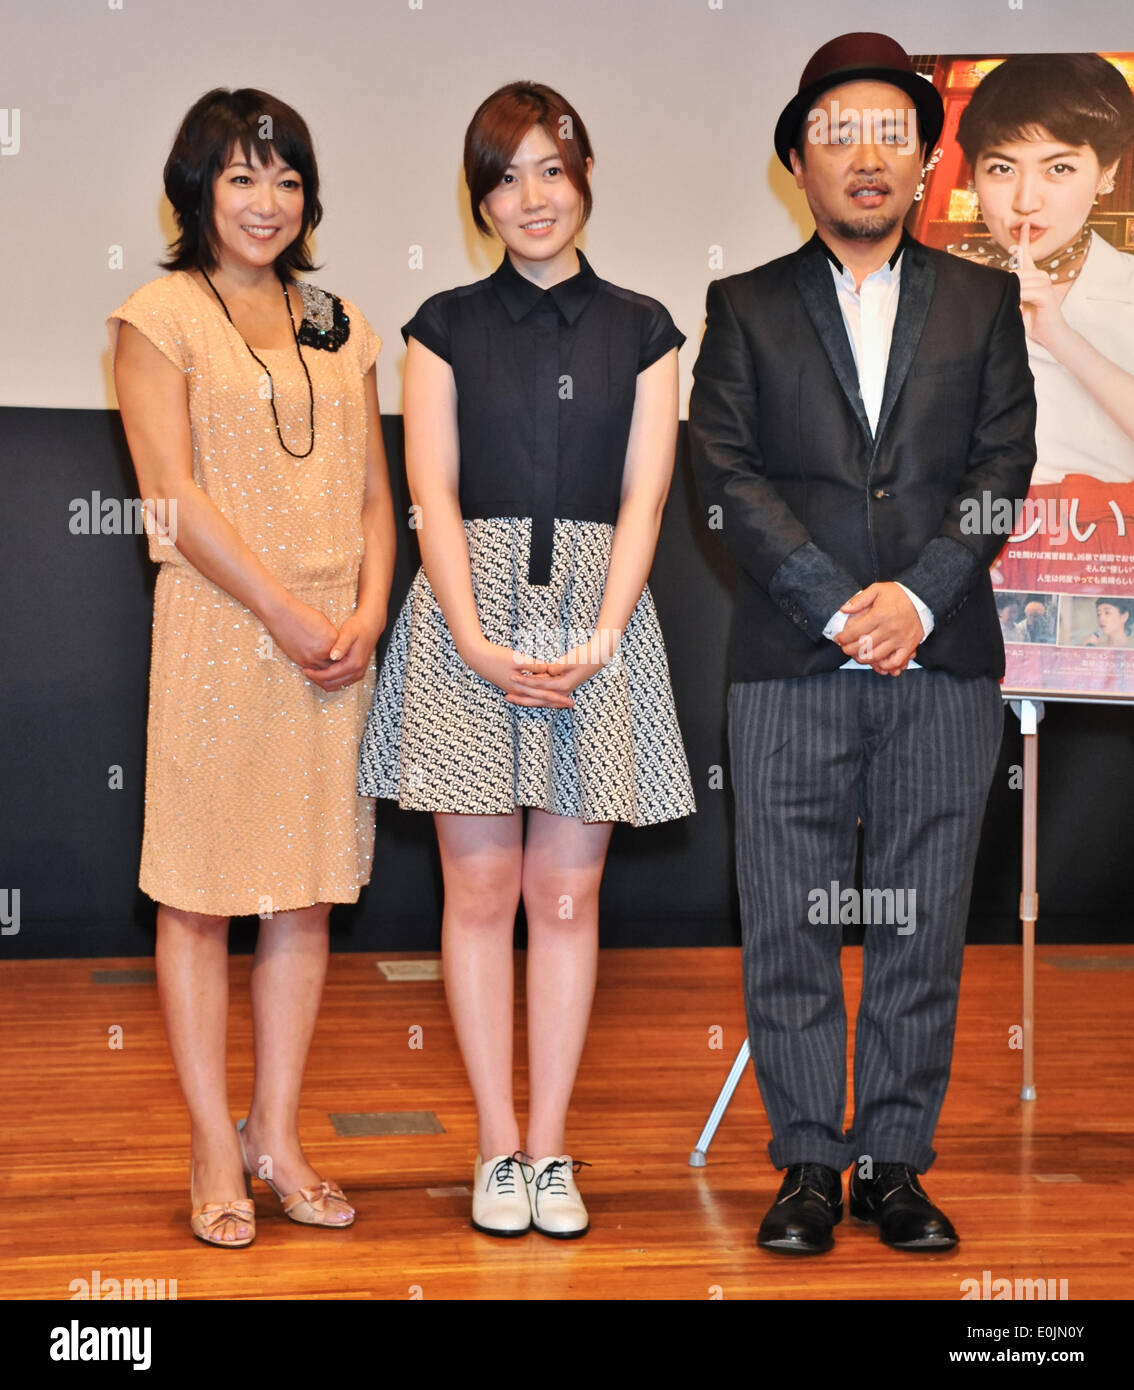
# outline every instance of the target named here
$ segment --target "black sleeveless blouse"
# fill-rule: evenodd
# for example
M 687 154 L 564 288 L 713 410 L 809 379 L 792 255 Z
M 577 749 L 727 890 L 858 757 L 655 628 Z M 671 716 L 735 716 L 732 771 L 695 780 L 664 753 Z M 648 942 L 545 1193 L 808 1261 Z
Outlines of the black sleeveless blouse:
M 406 342 L 412 336 L 451 365 L 457 388 L 460 455 L 459 497 L 463 518 L 516 516 L 532 518 L 529 583 L 549 583 L 555 518 L 616 523 L 638 374 L 685 340 L 662 304 L 599 279 L 581 252 L 579 274 L 544 290 L 516 272 L 508 255 L 487 279 L 431 296 L 401 330 Z

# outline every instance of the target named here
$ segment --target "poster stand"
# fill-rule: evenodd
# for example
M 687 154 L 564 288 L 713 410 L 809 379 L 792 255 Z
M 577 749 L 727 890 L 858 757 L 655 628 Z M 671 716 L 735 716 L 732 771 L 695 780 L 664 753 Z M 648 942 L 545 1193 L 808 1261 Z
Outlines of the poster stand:
M 1034 1066 L 1034 995 L 1035 925 L 1038 914 L 1038 898 L 1036 880 L 1037 810 L 1038 796 L 1038 724 L 1044 715 L 1044 706 L 1041 700 L 1023 699 L 1009 702 L 1020 723 L 1024 753 L 1023 769 L 1022 854 L 1021 890 L 1019 908 L 1022 931 L 1022 1057 L 1023 1069 L 1020 1100 L 1034 1101 L 1036 1097 Z
M 746 1036 L 695 1146 L 689 1157 L 689 1167 L 704 1167 L 707 1163 L 707 1152 L 713 1137 L 750 1058 L 750 1042 Z
M 1038 895 L 1036 889 L 1036 861 L 1038 786 L 1038 725 L 1044 715 L 1044 702 L 1037 699 L 1010 700 L 1010 707 L 1019 720 L 1023 742 L 1023 820 L 1021 886 L 1019 913 L 1022 929 L 1022 1015 L 1021 1040 L 1023 1068 L 1020 1099 L 1033 1102 L 1037 1097 L 1034 1068 L 1034 997 L 1035 925 L 1038 915 Z M 750 1041 L 745 1037 L 688 1161 L 690 1167 L 706 1167 L 708 1149 L 750 1058 Z

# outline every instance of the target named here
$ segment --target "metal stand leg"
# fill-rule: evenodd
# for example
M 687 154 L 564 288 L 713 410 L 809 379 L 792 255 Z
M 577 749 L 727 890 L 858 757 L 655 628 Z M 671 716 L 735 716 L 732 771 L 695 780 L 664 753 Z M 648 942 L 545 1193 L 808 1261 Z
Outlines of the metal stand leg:
M 719 1094 L 697 1143 L 689 1158 L 689 1166 L 702 1167 L 707 1164 L 707 1152 L 712 1139 L 750 1058 L 750 1048 L 749 1041 L 746 1037 L 737 1055 L 726 1080 Z
M 1038 778 L 1038 724 L 1045 714 L 1042 701 L 1027 699 L 1012 703 L 1012 708 L 1019 718 L 1024 747 L 1023 794 L 1022 878 L 1019 913 L 1022 925 L 1022 1011 L 1023 1073 L 1020 1099 L 1033 1102 L 1037 1097 L 1034 1067 L 1034 989 L 1035 925 L 1038 915 L 1038 904 L 1036 864 Z

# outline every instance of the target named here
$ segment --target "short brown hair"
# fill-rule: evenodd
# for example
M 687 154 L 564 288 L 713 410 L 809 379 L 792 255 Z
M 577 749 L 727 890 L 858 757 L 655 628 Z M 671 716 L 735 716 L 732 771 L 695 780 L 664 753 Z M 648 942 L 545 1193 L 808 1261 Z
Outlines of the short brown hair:
M 498 183 L 524 137 L 533 126 L 540 125 L 557 146 L 566 175 L 583 199 L 583 224 L 591 213 L 592 200 L 585 162 L 593 157 L 590 141 L 580 116 L 561 94 L 542 84 L 516 81 L 498 89 L 479 106 L 466 131 L 464 147 L 464 170 L 469 192 L 473 222 L 482 234 L 491 234 L 479 205 Z
M 1009 57 L 983 77 L 962 114 L 956 137 L 971 167 L 983 152 L 1000 144 L 1038 139 L 1038 132 L 1046 131 L 1054 141 L 1092 148 L 1103 169 L 1116 161 L 1134 145 L 1134 96 L 1121 72 L 1099 54 L 1023 54 Z

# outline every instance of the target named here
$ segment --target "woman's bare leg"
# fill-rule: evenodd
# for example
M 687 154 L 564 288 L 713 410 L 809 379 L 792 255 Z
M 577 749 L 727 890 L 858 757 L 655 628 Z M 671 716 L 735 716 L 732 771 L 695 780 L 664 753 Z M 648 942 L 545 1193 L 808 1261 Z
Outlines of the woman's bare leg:
M 247 1156 L 255 1171 L 270 1177 L 282 1196 L 304 1187 L 319 1186 L 320 1176 L 304 1157 L 298 1131 L 298 1116 L 302 1078 L 319 1011 L 327 969 L 329 946 L 329 904 L 321 903 L 306 908 L 281 912 L 261 922 L 251 976 L 255 1069 L 253 1094 L 244 1131 Z
M 484 1159 L 514 1152 L 520 1147 L 513 1095 L 514 926 L 521 888 L 523 813 L 518 807 L 510 816 L 434 815 L 444 878 L 443 969 L 450 1012 L 477 1107 L 479 1152 Z
M 522 890 L 528 926 L 527 1000 L 530 1100 L 526 1150 L 535 1159 L 567 1152 L 565 1134 L 566 1115 L 586 1035 L 597 975 L 599 890 L 613 823 L 586 823 L 532 809 L 524 851 Z
M 228 918 L 176 910 L 163 904 L 158 906 L 155 963 L 159 999 L 174 1065 L 190 1116 L 194 1191 L 198 1205 L 243 1199 L 245 1192 L 239 1148 L 227 1100 L 226 1047 L 228 1003 Z M 250 1233 L 242 1223 L 228 1221 L 219 1233 L 227 1240 L 239 1239 Z

